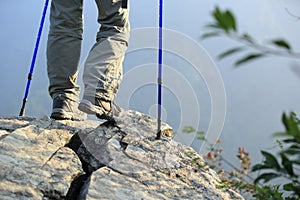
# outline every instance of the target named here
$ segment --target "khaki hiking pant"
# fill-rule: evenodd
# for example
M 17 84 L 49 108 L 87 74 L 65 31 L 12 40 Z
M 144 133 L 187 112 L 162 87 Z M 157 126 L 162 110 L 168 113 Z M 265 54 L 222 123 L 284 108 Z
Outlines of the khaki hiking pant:
M 118 89 L 122 74 L 122 64 L 125 52 L 128 45 L 130 27 L 128 17 L 129 9 L 122 9 L 122 0 L 95 0 L 98 8 L 98 21 L 101 25 L 97 37 L 97 42 L 92 48 L 85 63 L 83 76 L 84 88 L 84 96 L 96 97 L 111 101 L 114 97 Z M 83 0 L 52 0 L 50 18 L 50 29 L 48 37 L 47 52 L 47 66 L 49 81 L 50 81 L 49 92 L 53 99 L 59 94 L 64 94 L 70 99 L 77 101 L 79 93 L 79 86 L 76 84 L 81 48 L 83 28 L 83 18 L 82 14 Z

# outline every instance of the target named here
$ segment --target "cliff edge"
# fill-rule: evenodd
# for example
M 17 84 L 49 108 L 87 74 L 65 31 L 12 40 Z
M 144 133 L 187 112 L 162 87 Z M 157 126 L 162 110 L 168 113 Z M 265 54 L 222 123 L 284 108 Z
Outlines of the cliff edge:
M 39 119 L 24 117 L 0 117 L 0 196 L 2 200 L 19 199 L 87 199 L 91 200 L 108 199 L 118 200 L 131 199 L 147 200 L 154 199 L 231 199 L 244 199 L 232 190 L 218 189 L 219 179 L 217 173 L 205 166 L 203 159 L 191 148 L 183 145 L 172 140 L 172 128 L 164 123 L 162 130 L 163 136 L 162 140 L 156 140 L 156 120 L 146 115 L 133 111 L 129 111 L 123 118 L 115 123 L 108 122 L 102 123 L 95 121 L 56 121 L 46 118 Z

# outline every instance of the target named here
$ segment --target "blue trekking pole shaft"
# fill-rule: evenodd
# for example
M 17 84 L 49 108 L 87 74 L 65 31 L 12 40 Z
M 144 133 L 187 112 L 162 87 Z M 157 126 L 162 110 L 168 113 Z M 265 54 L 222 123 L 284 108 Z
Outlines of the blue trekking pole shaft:
M 163 69 L 162 71 L 163 59 L 163 0 L 159 0 L 159 39 L 158 58 L 158 114 L 158 130 L 156 139 L 160 139 L 161 137 L 161 127 L 162 109 L 162 75 Z
M 40 24 L 38 33 L 37 38 L 35 45 L 33 56 L 31 61 L 30 70 L 28 75 L 28 79 L 27 82 L 24 96 L 22 105 L 19 116 L 24 116 L 25 108 L 28 96 L 29 91 L 32 78 L 34 69 L 34 67 L 36 59 L 39 46 L 40 40 L 42 33 L 44 23 L 47 9 L 49 2 L 49 0 L 46 0 L 44 7 Z

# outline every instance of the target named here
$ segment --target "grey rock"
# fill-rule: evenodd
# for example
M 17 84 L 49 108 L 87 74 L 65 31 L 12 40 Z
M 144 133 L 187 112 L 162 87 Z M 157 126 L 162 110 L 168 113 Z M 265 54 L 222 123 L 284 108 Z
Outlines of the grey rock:
M 62 199 L 68 192 L 71 182 L 78 176 L 84 173 L 82 169 L 81 163 L 77 155 L 70 148 L 64 147 L 73 135 L 81 129 L 75 128 L 83 126 L 83 122 L 78 122 L 64 121 L 60 122 L 47 119 L 21 118 L 14 118 L 0 118 L 0 127 L 1 133 L 5 132 L 0 139 L 0 199 Z M 90 128 L 99 125 L 99 123 L 89 122 Z
M 134 111 L 128 111 L 122 118 L 117 120 L 116 123 L 106 123 L 102 124 L 92 131 L 88 133 L 79 131 L 78 135 L 82 141 L 77 151 L 78 156 L 88 165 L 87 170 L 92 173 L 89 188 L 86 195 L 86 199 L 243 199 L 241 196 L 232 191 L 216 188 L 220 180 L 214 171 L 206 167 L 203 159 L 191 148 L 178 143 L 172 140 L 172 128 L 166 124 L 162 124 L 162 132 L 163 138 L 160 140 L 156 140 L 157 128 L 157 120 L 150 117 Z
M 76 122 L 70 121 L 54 121 L 47 118 L 40 119 L 28 118 L 0 118 L 0 199 L 98 199 L 137 199 L 141 200 L 154 199 L 243 199 L 240 195 L 230 190 L 220 189 L 216 187 L 220 181 L 218 175 L 212 170 L 205 166 L 203 159 L 191 148 L 183 145 L 172 140 L 172 128 L 166 124 L 162 123 L 162 136 L 161 140 L 156 140 L 157 128 L 157 120 L 135 111 L 126 111 L 114 122 L 108 122 L 102 123 L 91 121 Z

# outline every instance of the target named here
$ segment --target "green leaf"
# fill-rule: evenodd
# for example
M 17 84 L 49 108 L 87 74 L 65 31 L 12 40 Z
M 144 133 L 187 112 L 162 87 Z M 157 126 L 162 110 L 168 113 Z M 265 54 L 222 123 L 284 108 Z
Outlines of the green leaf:
M 265 56 L 265 54 L 259 53 L 252 53 L 254 54 L 250 54 L 238 60 L 235 64 L 235 66 L 238 66 L 247 62 L 260 58 L 264 56 Z
M 293 191 L 294 190 L 294 186 L 293 183 L 288 183 L 284 185 L 283 184 L 283 189 L 286 191 Z
M 204 133 L 206 132 L 200 131 L 195 132 L 200 136 L 201 134 L 201 136 L 206 134 Z
M 261 152 L 265 158 L 264 163 L 265 165 L 269 166 L 278 171 L 280 170 L 280 166 L 275 156 L 270 153 L 269 153 L 265 151 L 261 151 Z
M 295 175 L 293 170 L 293 166 L 292 163 L 285 154 L 281 154 L 282 162 L 282 166 L 283 164 L 284 168 L 290 176 L 294 176 Z
M 211 23 L 204 26 L 206 28 L 213 29 L 222 30 L 223 28 L 219 26 L 221 25 Z
M 281 39 L 276 39 L 278 40 L 272 40 L 271 43 L 279 47 L 284 48 L 288 50 L 291 50 L 291 48 L 289 44 L 285 40 Z
M 235 18 L 232 13 L 228 10 L 224 11 L 222 11 L 217 7 L 216 7 L 212 14 L 212 15 L 216 21 L 216 27 L 221 28 L 222 28 L 225 33 L 229 33 L 231 31 L 236 31 L 236 25 Z
M 206 138 L 204 136 L 200 136 L 196 138 L 198 139 L 196 140 L 202 141 L 206 141 Z
M 225 12 L 225 17 L 226 23 L 228 27 L 229 28 L 233 29 L 235 31 L 237 30 L 235 18 L 232 12 L 228 10 Z
M 259 176 L 254 180 L 254 184 L 257 184 L 260 180 L 261 182 L 261 180 L 265 183 L 273 179 L 280 177 L 280 174 L 274 173 L 266 173 L 262 174 Z
M 192 133 L 196 131 L 192 126 L 186 126 L 183 128 L 183 132 L 189 134 L 187 133 Z
M 298 165 L 300 165 L 300 160 L 291 160 L 292 163 Z
M 218 56 L 218 59 L 222 59 L 228 56 L 241 51 L 245 49 L 244 47 L 234 47 L 236 48 L 232 48 L 227 50 Z
M 284 200 L 283 196 L 282 198 L 282 194 L 279 190 L 279 186 L 269 186 L 271 185 L 260 187 L 257 185 L 255 185 L 255 195 L 254 193 L 253 197 L 258 200 Z
M 295 144 L 292 145 L 283 151 L 281 152 L 289 155 L 300 155 L 300 146 L 299 146 Z
M 257 164 L 252 167 L 252 172 L 253 172 L 264 169 L 271 169 L 274 167 L 272 166 L 271 166 L 263 164 Z
M 205 38 L 215 37 L 220 35 L 220 33 L 216 32 L 207 32 L 209 33 L 205 33 L 201 35 L 201 39 L 207 39 Z
M 286 143 L 295 143 L 297 141 L 294 139 L 284 139 L 283 142 Z
M 300 143 L 300 137 L 299 122 L 295 114 L 296 113 L 290 113 L 290 116 L 287 116 L 284 112 L 282 116 L 282 121 L 285 127 L 286 131 L 287 134 L 294 137 L 294 139 L 298 142 L 296 143 Z

